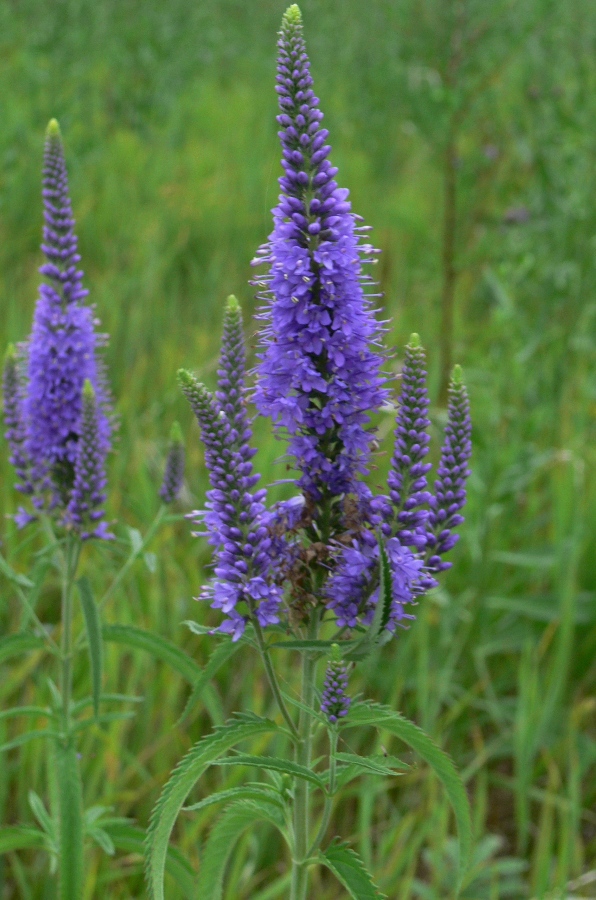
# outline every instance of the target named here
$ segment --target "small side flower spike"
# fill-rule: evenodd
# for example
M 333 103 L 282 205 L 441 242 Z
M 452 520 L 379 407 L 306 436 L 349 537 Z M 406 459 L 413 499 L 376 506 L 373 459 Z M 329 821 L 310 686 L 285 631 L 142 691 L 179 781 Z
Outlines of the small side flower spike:
M 87 378 L 83 390 L 83 407 L 81 432 L 77 446 L 77 455 L 74 468 L 74 482 L 67 513 L 67 522 L 80 533 L 83 540 L 94 537 L 104 539 L 114 538 L 107 530 L 107 523 L 101 521 L 105 512 L 100 508 L 106 499 L 105 490 L 107 482 L 105 474 L 105 446 L 99 438 L 98 413 L 95 392 L 91 383 Z
M 453 563 L 442 561 L 441 556 L 450 550 L 459 540 L 459 535 L 453 534 L 453 529 L 465 520 L 459 511 L 465 506 L 466 496 L 465 482 L 470 473 L 467 464 L 471 456 L 471 422 L 468 396 L 460 366 L 455 366 L 449 389 L 448 418 L 435 487 L 435 495 L 430 502 L 431 511 L 427 523 L 428 532 L 427 565 L 431 571 L 437 572 L 450 568 Z
M 332 657 L 327 666 L 321 701 L 321 710 L 327 718 L 330 724 L 335 725 L 339 720 L 347 715 L 352 699 L 347 695 L 348 675 L 347 668 L 340 655 L 339 646 L 335 643 L 332 647 Z
M 165 465 L 163 481 L 159 494 L 164 504 L 170 504 L 176 500 L 181 490 L 184 478 L 185 460 L 185 452 L 182 433 L 178 422 L 175 422 L 172 427 L 170 435 L 170 441 Z

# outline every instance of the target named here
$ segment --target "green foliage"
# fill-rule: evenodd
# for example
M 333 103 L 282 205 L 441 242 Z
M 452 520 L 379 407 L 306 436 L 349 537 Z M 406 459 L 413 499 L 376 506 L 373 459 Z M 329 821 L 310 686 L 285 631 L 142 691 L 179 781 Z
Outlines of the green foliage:
M 350 896 L 356 900 L 382 900 L 386 896 L 379 892 L 357 854 L 344 843 L 336 840 L 323 852 L 318 853 L 320 861 L 330 869 L 341 883 L 348 891 Z
M 58 859 L 59 893 L 60 900 L 79 900 L 83 897 L 84 881 L 83 838 L 84 832 L 81 778 L 75 745 L 72 740 L 65 744 L 56 740 L 54 752 L 58 798 Z
M 85 577 L 81 577 L 77 583 L 84 615 L 88 644 L 92 683 L 93 703 L 96 717 L 98 716 L 101 693 L 103 668 L 103 651 L 101 623 L 98 607 L 95 602 L 89 580 Z

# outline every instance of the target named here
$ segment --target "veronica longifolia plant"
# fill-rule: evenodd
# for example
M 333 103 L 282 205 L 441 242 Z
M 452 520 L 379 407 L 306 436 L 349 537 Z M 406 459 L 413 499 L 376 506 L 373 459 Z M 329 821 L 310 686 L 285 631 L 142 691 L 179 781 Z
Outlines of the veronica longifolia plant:
M 150 538 L 164 513 L 164 505 L 144 540 L 136 533 L 130 557 L 97 603 L 88 579 L 80 574 L 84 545 L 113 538 L 105 518 L 106 458 L 111 446 L 113 430 L 112 406 L 100 353 L 106 338 L 96 332 L 97 320 L 83 284 L 62 141 L 57 121 L 51 120 L 47 130 L 44 155 L 43 184 L 44 227 L 42 249 L 45 259 L 40 271 L 44 277 L 35 309 L 31 334 L 25 342 L 8 350 L 3 374 L 5 433 L 20 492 L 28 506 L 21 506 L 14 518 L 18 529 L 38 528 L 46 543 L 31 566 L 31 578 L 17 572 L 0 556 L 1 569 L 25 608 L 23 621 L 29 628 L 0 639 L 0 658 L 4 660 L 23 651 L 45 649 L 57 660 L 58 678 L 41 687 L 44 706 L 15 708 L 2 715 L 41 718 L 44 728 L 33 728 L 0 746 L 0 753 L 38 738 L 48 742 L 48 766 L 57 802 L 49 813 L 41 797 L 31 791 L 30 804 L 42 830 L 25 827 L 0 837 L 0 848 L 18 849 L 39 846 L 49 850 L 61 900 L 79 900 L 84 886 L 83 838 L 87 835 L 108 852 L 114 853 L 113 840 L 104 828 L 116 824 L 127 829 L 120 820 L 100 818 L 101 807 L 83 811 L 81 775 L 77 741 L 82 731 L 94 723 L 112 720 L 120 714 L 100 712 L 100 707 L 122 697 L 102 694 L 102 630 L 99 612 Z M 58 641 L 53 636 L 55 629 L 40 622 L 32 604 L 41 591 L 46 570 L 54 567 L 61 587 Z M 174 432 L 161 494 L 164 504 L 171 503 L 180 489 L 184 463 L 180 431 Z M 87 643 L 91 668 L 92 696 L 75 702 L 73 695 L 73 664 L 75 653 Z M 79 593 L 83 616 L 76 616 L 75 593 Z M 80 617 L 84 626 L 76 637 L 73 631 Z M 51 566 L 39 565 L 39 560 L 48 560 Z
M 254 733 L 283 733 L 292 749 L 292 759 L 240 757 L 237 761 L 286 774 L 293 786 L 288 792 L 281 781 L 260 785 L 255 795 L 233 799 L 206 845 L 199 879 L 200 897 L 220 897 L 226 857 L 217 847 L 228 827 L 230 842 L 254 819 L 263 819 L 283 833 L 291 855 L 291 900 L 308 898 L 309 867 L 327 865 L 353 897 L 381 896 L 357 855 L 345 845 L 329 840 L 328 828 L 335 799 L 346 782 L 374 763 L 383 774 L 396 773 L 391 761 L 373 762 L 337 752 L 339 730 L 358 725 L 380 725 L 411 745 L 434 767 L 449 793 L 458 821 L 463 872 L 469 849 L 470 828 L 465 793 L 448 758 L 415 726 L 387 708 L 349 701 L 347 668 L 391 641 L 414 616 L 415 606 L 448 564 L 442 557 L 457 541 L 471 446 L 468 401 L 459 368 L 453 376 L 445 440 L 434 494 L 428 490 L 429 419 L 424 350 L 415 334 L 406 348 L 395 429 L 395 441 L 386 494 L 374 495 L 366 480 L 376 439 L 370 420 L 390 399 L 391 386 L 383 372 L 382 328 L 373 312 L 370 276 L 363 269 L 378 253 L 366 241 L 366 229 L 352 211 L 347 189 L 339 187 L 305 49 L 300 11 L 292 5 L 284 16 L 278 46 L 277 86 L 283 173 L 270 236 L 254 262 L 265 269 L 260 278 L 260 347 L 251 397 L 260 415 L 272 417 L 275 430 L 286 439 L 295 479 L 292 498 L 270 505 L 253 467 L 241 312 L 234 297 L 227 302 L 217 390 L 213 393 L 185 370 L 178 377 L 201 428 L 210 485 L 205 509 L 192 515 L 215 550 L 214 575 L 200 595 L 224 616 L 216 631 L 258 649 L 284 724 L 244 714 L 199 743 L 181 764 L 166 787 L 154 813 L 148 844 L 148 881 L 154 898 L 163 898 L 162 874 L 168 837 L 184 798 L 206 765 Z M 302 654 L 301 689 L 296 705 L 282 693 L 270 656 L 273 646 Z M 311 761 L 321 731 L 328 733 L 326 764 Z M 317 663 L 321 656 L 329 658 L 321 696 L 318 690 Z

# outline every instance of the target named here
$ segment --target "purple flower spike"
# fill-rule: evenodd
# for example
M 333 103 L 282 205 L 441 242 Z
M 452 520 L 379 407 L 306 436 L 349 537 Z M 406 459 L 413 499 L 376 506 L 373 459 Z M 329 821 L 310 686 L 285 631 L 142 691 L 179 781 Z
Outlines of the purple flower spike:
M 185 460 L 185 453 L 182 433 L 179 425 L 176 421 L 171 428 L 170 441 L 165 467 L 163 480 L 160 492 L 160 496 L 164 504 L 170 504 L 176 500 L 181 490 L 184 478 Z
M 18 356 L 14 345 L 10 345 L 7 351 L 3 376 L 4 417 L 5 425 L 5 436 L 10 449 L 10 462 L 14 466 L 20 483 L 16 485 L 17 489 L 25 494 L 30 494 L 34 491 L 29 477 L 30 461 L 25 446 L 26 435 L 25 424 L 23 418 L 24 382 L 22 375 L 22 361 Z M 19 521 L 21 528 L 28 520 L 26 512 L 24 520 L 21 515 Z
M 274 229 L 254 264 L 266 263 L 269 271 L 258 284 L 266 289 L 258 296 L 266 302 L 260 317 L 266 322 L 262 331 L 255 401 L 260 413 L 271 416 L 278 427 L 285 427 L 290 435 L 290 449 L 301 473 L 298 484 L 314 502 L 348 493 L 365 494 L 367 489 L 356 477 L 366 472 L 373 436 L 368 426 L 370 415 L 383 404 L 387 395 L 380 369 L 384 357 L 377 349 L 381 331 L 364 290 L 371 280 L 361 272 L 363 263 L 371 262 L 376 250 L 363 242 L 345 189 L 340 189 L 334 179 L 337 171 L 329 161 L 328 131 L 324 129 L 304 44 L 300 11 L 295 4 L 284 14 L 278 47 L 277 90 L 279 96 L 283 175 L 279 181 L 282 192 L 274 214 Z
M 401 389 L 395 434 L 395 448 L 388 483 L 397 521 L 397 534 L 402 544 L 422 549 L 426 543 L 424 524 L 428 516 L 428 510 L 422 509 L 431 501 L 431 494 L 426 489 L 427 482 L 426 474 L 433 466 L 423 461 L 428 452 L 430 438 L 427 432 L 430 422 L 427 413 L 429 401 L 426 385 L 425 354 L 417 334 L 412 334 L 406 349 L 405 358 L 401 376 Z
M 471 422 L 468 396 L 463 380 L 461 367 L 455 365 L 449 391 L 448 418 L 435 487 L 435 496 L 430 500 L 431 511 L 427 522 L 428 534 L 427 564 L 430 570 L 437 572 L 450 568 L 452 563 L 441 560 L 441 556 L 450 550 L 459 540 L 459 535 L 453 534 L 453 529 L 464 521 L 464 517 L 459 513 L 466 501 L 465 483 L 470 473 L 467 463 L 471 456 Z
M 83 407 L 81 431 L 77 446 L 77 454 L 74 470 L 74 481 L 67 513 L 67 521 L 80 535 L 83 540 L 93 538 L 110 539 L 114 537 L 107 529 L 107 524 L 103 520 L 104 512 L 101 508 L 106 498 L 105 489 L 107 481 L 105 474 L 105 446 L 99 438 L 98 413 L 94 389 L 90 381 L 86 379 L 83 390 Z
M 110 401 L 98 352 L 105 340 L 94 333 L 96 324 L 93 308 L 82 303 L 88 292 L 82 287 L 82 272 L 77 268 L 79 261 L 61 136 L 57 122 L 53 119 L 48 126 L 44 155 L 43 194 L 45 223 L 42 248 L 47 261 L 40 270 L 47 280 L 41 286 L 35 312 L 32 332 L 26 346 L 28 390 L 22 406 L 26 432 L 26 450 L 31 460 L 33 480 L 38 494 L 37 505 L 43 505 L 43 490 L 50 488 L 52 506 L 68 507 L 83 424 L 83 385 L 87 379 L 92 383 L 96 398 L 98 447 L 104 457 L 109 449 L 111 436 Z
M 338 645 L 334 644 L 332 648 L 333 656 L 327 666 L 321 701 L 321 710 L 327 718 L 330 724 L 334 725 L 347 715 L 352 699 L 347 695 L 348 675 L 346 665 L 341 659 Z
M 206 511 L 192 513 L 196 521 L 204 525 L 210 543 L 217 547 L 215 577 L 202 596 L 212 600 L 212 606 L 221 609 L 227 617 L 220 630 L 231 633 L 234 641 L 239 639 L 249 618 L 255 618 L 261 627 L 279 622 L 278 612 L 282 597 L 280 588 L 272 582 L 272 539 L 267 528 L 269 517 L 264 505 L 265 491 L 251 492 L 260 476 L 253 474 L 251 461 L 254 451 L 249 445 L 251 431 L 246 420 L 241 396 L 244 376 L 244 350 L 238 346 L 237 339 L 241 342 L 242 322 L 237 301 L 232 297 L 227 303 L 219 379 L 221 399 L 217 399 L 189 373 L 182 370 L 178 375 L 181 388 L 189 401 L 201 428 L 211 488 L 207 495 Z M 225 383 L 238 386 L 238 396 L 230 403 L 229 418 L 225 403 Z M 246 603 L 248 614 L 244 615 L 236 609 L 239 603 Z M 240 371 L 231 371 L 234 366 L 240 366 Z

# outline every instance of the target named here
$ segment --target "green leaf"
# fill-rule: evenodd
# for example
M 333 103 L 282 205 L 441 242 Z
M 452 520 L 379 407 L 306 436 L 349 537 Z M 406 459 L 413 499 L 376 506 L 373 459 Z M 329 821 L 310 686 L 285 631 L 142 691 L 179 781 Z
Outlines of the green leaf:
M 272 721 L 255 716 L 246 714 L 237 716 L 227 724 L 216 729 L 214 733 L 202 739 L 192 748 L 178 765 L 165 786 L 152 814 L 147 836 L 146 849 L 146 873 L 149 895 L 154 900 L 164 900 L 163 879 L 168 842 L 176 819 L 190 791 L 207 767 L 222 754 L 243 740 L 262 733 L 273 732 L 283 733 L 283 729 Z
M 196 875 L 193 868 L 184 855 L 174 848 L 168 848 L 165 864 L 165 871 L 171 876 L 188 900 L 196 900 Z M 145 840 L 145 830 L 125 822 L 116 822 L 110 823 L 104 822 L 102 827 L 112 840 L 116 849 L 128 853 L 137 853 L 142 857 Z
M 12 569 L 1 553 L 0 555 L 0 572 L 10 581 L 25 589 L 29 589 L 34 587 L 34 583 L 25 576 Z
M 51 709 L 45 707 L 31 706 L 22 706 L 20 707 L 13 707 L 6 710 L 0 711 L 0 720 L 15 716 L 27 716 L 36 717 L 43 716 L 47 718 L 52 718 L 53 714 Z
M 104 625 L 102 629 L 104 640 L 125 645 L 132 648 L 144 650 L 149 653 L 155 658 L 168 664 L 190 683 L 195 684 L 201 674 L 201 668 L 195 661 L 172 643 L 159 636 L 133 626 L 115 625 Z
M 378 539 L 379 553 L 379 576 L 380 580 L 379 597 L 375 609 L 373 620 L 365 635 L 353 648 L 350 652 L 345 655 L 346 659 L 354 661 L 362 660 L 368 656 L 379 646 L 386 642 L 385 637 L 386 627 L 389 621 L 393 599 L 392 590 L 392 577 L 388 557 L 380 535 Z
M 276 641 L 268 644 L 268 649 L 281 649 L 301 651 L 307 650 L 319 654 L 328 654 L 331 648 L 338 641 L 324 640 L 289 640 L 285 641 Z M 354 647 L 354 641 L 343 641 L 338 643 L 342 650 L 347 647 Z
M 459 845 L 458 890 L 468 868 L 472 849 L 472 832 L 470 811 L 468 799 L 464 785 L 450 757 L 433 742 L 418 726 L 387 707 L 373 703 L 358 703 L 351 708 L 349 719 L 341 725 L 347 727 L 369 725 L 386 730 L 399 738 L 417 752 L 433 770 L 444 786 L 454 812 L 457 825 Z
M 111 837 L 103 828 L 99 827 L 87 828 L 87 833 L 91 839 L 95 841 L 107 855 L 112 856 L 115 854 L 115 847 Z
M 47 835 L 39 829 L 31 827 L 19 826 L 7 826 L 0 828 L 0 854 L 11 852 L 15 850 L 38 848 L 44 848 L 49 849 Z
M 308 781 L 316 787 L 324 791 L 326 790 L 326 782 L 310 768 L 297 764 L 290 760 L 274 757 L 257 755 L 235 754 L 214 761 L 213 765 L 234 767 L 239 765 L 255 767 L 276 773 L 285 774 Z M 273 780 L 278 784 L 277 778 L 273 775 Z
M 81 900 L 83 892 L 84 869 L 83 860 L 83 839 L 84 829 L 81 779 L 75 745 L 72 740 L 65 744 L 57 741 L 55 746 L 56 780 L 58 792 L 59 842 L 59 900 Z
M 28 796 L 28 801 L 31 809 L 41 827 L 48 836 L 52 845 L 56 845 L 56 833 L 55 824 L 52 819 L 43 802 L 39 795 L 30 789 Z
M 285 806 L 278 793 L 274 791 L 268 786 L 256 784 L 233 788 L 214 793 L 202 800 L 192 805 L 183 807 L 184 812 L 194 812 L 222 802 L 234 799 L 253 800 L 266 799 L 270 803 L 278 806 L 280 810 L 284 810 Z
M 0 746 L 0 752 L 4 752 L 23 745 L 38 738 L 57 737 L 57 733 L 48 729 L 40 729 L 26 732 L 7 742 Z
M 352 753 L 336 753 L 337 761 L 346 764 L 338 772 L 336 783 L 338 791 L 356 777 L 363 775 L 378 775 L 386 777 L 396 777 L 411 768 L 395 757 L 387 756 L 362 757 Z
M 386 896 L 379 891 L 358 855 L 344 843 L 334 840 L 325 852 L 319 851 L 319 861 L 330 869 L 339 881 L 348 891 L 350 896 L 356 900 L 382 900 Z
M 230 805 L 213 828 L 204 847 L 199 872 L 197 895 L 202 900 L 221 900 L 223 892 L 223 881 L 227 862 L 236 842 L 244 830 L 254 825 L 255 821 L 262 819 L 268 821 L 283 832 L 283 820 L 275 809 L 266 803 L 240 801 Z
M 34 650 L 38 650 L 43 649 L 46 645 L 42 637 L 27 633 L 18 633 L 0 639 L 0 663 L 15 656 Z
M 83 576 L 77 582 L 83 610 L 87 635 L 91 670 L 93 703 L 95 714 L 97 718 L 99 712 L 103 667 L 103 647 L 100 614 L 94 599 L 89 580 Z
M 226 641 L 218 646 L 210 657 L 208 662 L 195 682 L 184 710 L 177 724 L 179 725 L 185 720 L 200 698 L 205 688 L 223 664 L 233 656 L 239 648 L 239 642 Z
M 292 761 L 274 757 L 245 755 L 238 754 L 214 761 L 213 765 L 224 766 L 235 766 L 239 765 L 252 766 L 259 768 L 280 772 L 308 781 L 325 792 L 326 786 L 322 778 L 316 774 L 309 768 L 298 764 Z

